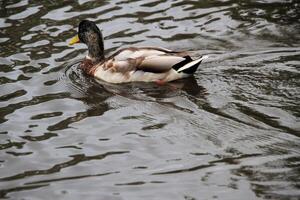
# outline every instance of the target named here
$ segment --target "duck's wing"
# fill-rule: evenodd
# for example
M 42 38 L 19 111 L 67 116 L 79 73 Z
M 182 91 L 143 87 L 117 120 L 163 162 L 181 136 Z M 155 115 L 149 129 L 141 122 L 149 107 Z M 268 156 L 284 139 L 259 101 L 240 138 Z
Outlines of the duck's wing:
M 137 67 L 138 70 L 142 70 L 144 71 L 156 73 L 160 73 L 168 71 L 173 68 L 176 64 L 181 63 L 187 59 L 188 58 L 178 56 L 168 55 L 160 55 L 156 56 L 151 56 L 144 58 L 141 62 Z
M 135 70 L 140 70 L 148 72 L 159 73 L 165 72 L 170 70 L 180 63 L 185 64 L 187 60 L 191 60 L 190 56 L 184 56 L 187 54 L 184 52 L 177 52 L 162 48 L 152 47 L 135 48 L 131 47 L 131 48 L 122 49 L 117 52 L 108 58 L 106 64 L 108 68 L 113 67 L 114 70 L 120 72 L 125 72 Z

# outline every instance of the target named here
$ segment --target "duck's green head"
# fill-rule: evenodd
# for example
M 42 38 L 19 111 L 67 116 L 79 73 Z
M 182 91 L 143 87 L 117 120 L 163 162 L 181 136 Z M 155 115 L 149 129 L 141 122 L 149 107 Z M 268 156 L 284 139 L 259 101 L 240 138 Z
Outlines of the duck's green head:
M 79 23 L 78 34 L 70 40 L 69 44 L 72 45 L 76 43 L 82 42 L 88 46 L 88 57 L 94 62 L 99 62 L 104 59 L 104 49 L 102 33 L 94 22 L 88 20 L 84 20 Z

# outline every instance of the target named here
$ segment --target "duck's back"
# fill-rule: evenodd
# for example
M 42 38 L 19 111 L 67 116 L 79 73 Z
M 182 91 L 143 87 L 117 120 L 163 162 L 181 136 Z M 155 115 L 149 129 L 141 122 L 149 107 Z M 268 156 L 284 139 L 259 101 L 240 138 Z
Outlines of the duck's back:
M 170 81 L 188 76 L 188 74 L 182 73 L 178 73 L 176 70 L 192 60 L 185 52 L 177 52 L 162 48 L 150 47 L 145 47 L 139 48 L 131 47 L 122 49 L 110 56 L 103 62 L 98 66 L 95 72 L 95 77 L 102 79 L 108 82 L 118 83 L 125 82 L 131 82 L 138 81 L 151 82 L 159 80 L 166 81 Z

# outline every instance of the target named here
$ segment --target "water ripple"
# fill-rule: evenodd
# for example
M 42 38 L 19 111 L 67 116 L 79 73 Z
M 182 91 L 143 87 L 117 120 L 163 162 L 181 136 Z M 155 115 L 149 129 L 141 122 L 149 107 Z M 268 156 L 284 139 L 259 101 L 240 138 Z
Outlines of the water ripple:
M 76 199 L 83 197 L 89 199 L 106 199 L 298 199 L 300 139 L 299 114 L 299 54 L 299 3 L 295 1 L 232 1 L 228 0 L 200 1 L 167 0 L 101 1 L 86 0 L 74 1 L 45 1 L 37 2 L 15 0 L 0 2 L 0 146 L 0 198 L 17 199 Z M 160 46 L 176 50 L 190 50 L 193 57 L 210 55 L 193 77 L 163 85 L 138 83 L 114 85 L 86 76 L 79 67 L 80 60 L 88 53 L 85 45 L 68 46 L 68 40 L 76 34 L 78 23 L 84 19 L 94 20 L 102 31 L 107 55 L 120 48 L 131 46 Z

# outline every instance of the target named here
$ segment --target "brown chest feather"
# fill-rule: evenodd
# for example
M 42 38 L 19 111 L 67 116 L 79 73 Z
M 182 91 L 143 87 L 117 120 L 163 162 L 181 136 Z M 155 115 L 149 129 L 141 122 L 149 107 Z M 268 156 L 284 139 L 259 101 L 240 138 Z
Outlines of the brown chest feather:
M 88 59 L 85 59 L 81 62 L 80 67 L 86 74 L 93 76 L 96 70 L 97 66 L 97 65 L 92 62 L 92 61 Z

